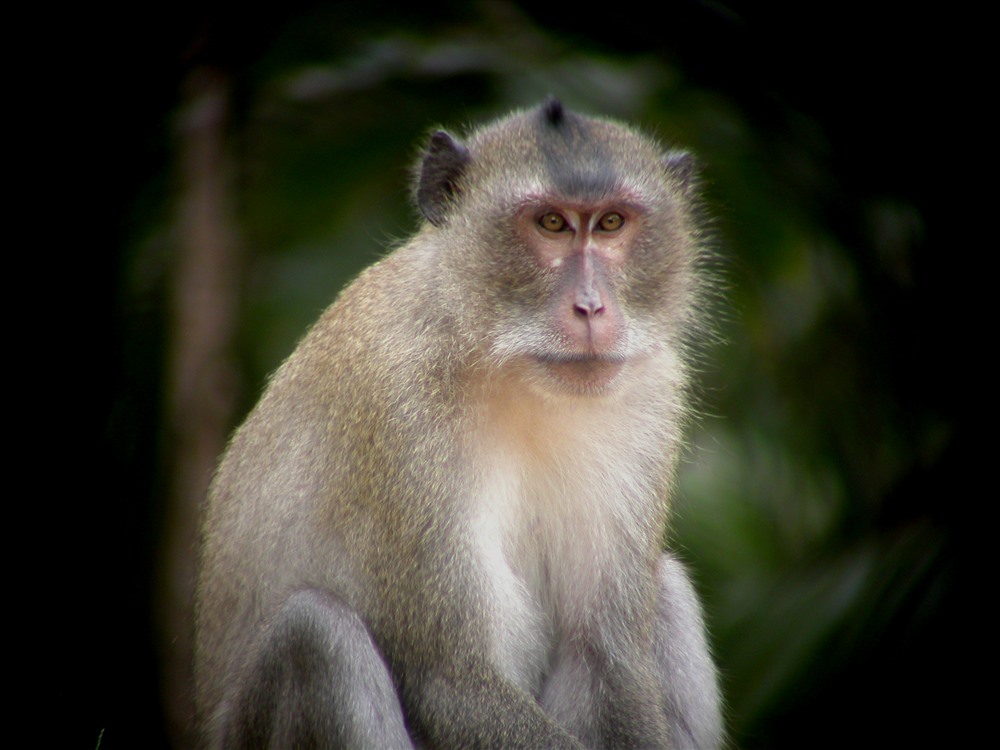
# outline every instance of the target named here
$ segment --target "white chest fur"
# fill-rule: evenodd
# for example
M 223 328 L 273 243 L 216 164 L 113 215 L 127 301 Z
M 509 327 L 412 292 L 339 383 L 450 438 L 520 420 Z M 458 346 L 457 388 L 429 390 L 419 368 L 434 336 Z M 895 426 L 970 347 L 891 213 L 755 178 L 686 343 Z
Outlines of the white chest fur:
M 475 510 L 475 543 L 492 601 L 497 632 L 493 633 L 494 659 L 511 680 L 537 696 L 557 657 L 556 646 L 585 639 L 593 624 L 588 620 L 603 609 L 600 600 L 622 583 L 622 573 L 641 559 L 642 550 L 656 544 L 662 531 L 660 471 L 650 471 L 649 461 L 663 461 L 663 441 L 650 414 L 637 409 L 624 421 L 622 405 L 601 402 L 547 402 L 521 398 L 518 402 L 502 399 L 481 423 L 482 466 L 488 467 L 481 477 Z

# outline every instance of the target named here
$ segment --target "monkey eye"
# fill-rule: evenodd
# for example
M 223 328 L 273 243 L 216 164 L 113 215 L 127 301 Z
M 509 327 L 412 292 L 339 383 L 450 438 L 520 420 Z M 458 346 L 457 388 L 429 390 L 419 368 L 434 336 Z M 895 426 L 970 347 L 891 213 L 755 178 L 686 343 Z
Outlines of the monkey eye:
M 615 212 L 611 212 L 605 215 L 598 221 L 598 226 L 601 230 L 609 232 L 617 231 L 619 229 L 623 226 L 625 219 L 620 213 Z
M 539 219 L 538 224 L 544 229 L 551 232 L 559 232 L 565 230 L 567 226 L 566 219 L 560 214 L 556 212 L 548 212 Z

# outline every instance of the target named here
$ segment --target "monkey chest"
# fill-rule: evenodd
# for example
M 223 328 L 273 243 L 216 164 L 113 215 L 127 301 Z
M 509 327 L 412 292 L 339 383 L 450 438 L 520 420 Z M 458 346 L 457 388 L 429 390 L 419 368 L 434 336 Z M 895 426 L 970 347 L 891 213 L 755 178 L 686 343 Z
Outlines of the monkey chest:
M 546 678 L 573 656 L 573 650 L 586 640 L 594 625 L 594 614 L 609 604 L 606 571 L 622 569 L 612 509 L 604 501 L 613 490 L 584 475 L 571 478 L 546 476 L 529 483 L 523 475 L 501 476 L 484 495 L 477 520 L 474 546 L 479 572 L 489 593 L 487 620 L 490 624 L 493 659 L 511 681 L 538 697 L 542 692 Z

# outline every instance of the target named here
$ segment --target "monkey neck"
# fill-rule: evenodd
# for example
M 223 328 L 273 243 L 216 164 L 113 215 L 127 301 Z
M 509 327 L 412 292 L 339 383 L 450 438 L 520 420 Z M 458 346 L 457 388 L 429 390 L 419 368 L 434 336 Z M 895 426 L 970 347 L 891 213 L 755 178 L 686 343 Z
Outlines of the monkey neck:
M 632 378 L 631 387 L 598 397 L 558 396 L 528 387 L 515 375 L 484 379 L 470 442 L 486 469 L 481 479 L 484 494 L 493 498 L 514 527 L 527 528 L 539 523 L 552 524 L 572 535 L 578 522 L 582 533 L 599 535 L 612 529 L 600 529 L 602 520 L 619 528 L 608 536 L 613 540 L 631 536 L 633 544 L 644 546 L 650 533 L 657 548 L 665 517 L 665 503 L 679 448 L 682 411 L 680 403 L 670 397 L 677 391 L 664 382 L 646 382 L 640 377 Z

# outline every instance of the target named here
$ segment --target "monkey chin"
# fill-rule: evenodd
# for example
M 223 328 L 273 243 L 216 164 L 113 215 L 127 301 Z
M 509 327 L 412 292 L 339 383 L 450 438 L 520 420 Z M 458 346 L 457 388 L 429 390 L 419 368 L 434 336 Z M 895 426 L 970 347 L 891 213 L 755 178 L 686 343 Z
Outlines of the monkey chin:
M 603 396 L 612 394 L 626 363 L 625 358 L 590 355 L 578 355 L 560 356 L 550 355 L 536 357 L 535 361 L 544 373 L 546 384 L 560 394 L 575 396 Z

